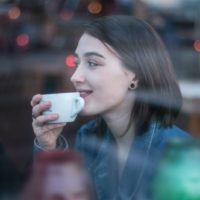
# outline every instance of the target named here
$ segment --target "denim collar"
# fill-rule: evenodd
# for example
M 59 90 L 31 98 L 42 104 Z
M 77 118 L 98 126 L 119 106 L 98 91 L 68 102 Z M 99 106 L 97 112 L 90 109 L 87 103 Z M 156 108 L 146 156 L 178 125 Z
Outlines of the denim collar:
M 137 194 L 140 187 L 143 182 L 144 182 L 143 177 L 145 173 L 149 154 L 151 151 L 153 141 L 158 131 L 158 127 L 157 123 L 152 123 L 147 131 L 143 135 L 135 137 L 132 143 L 129 153 L 127 161 L 125 165 L 120 179 L 118 179 L 118 174 L 116 154 L 114 142 L 114 139 L 109 129 L 107 129 L 98 152 L 99 152 L 93 164 L 93 169 L 94 175 L 98 196 L 105 195 L 101 192 L 110 190 L 108 195 L 107 193 L 107 197 L 101 197 L 104 198 L 116 199 L 120 197 L 122 199 L 133 199 L 136 194 Z

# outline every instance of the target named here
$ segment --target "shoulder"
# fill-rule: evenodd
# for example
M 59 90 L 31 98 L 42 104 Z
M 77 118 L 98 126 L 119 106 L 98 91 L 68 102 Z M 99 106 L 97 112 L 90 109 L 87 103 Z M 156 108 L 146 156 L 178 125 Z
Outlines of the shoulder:
M 96 122 L 97 121 L 94 120 L 90 121 L 82 126 L 81 127 L 78 131 L 76 137 L 75 147 L 79 149 L 80 149 L 80 147 L 86 146 L 88 143 L 92 143 L 93 140 L 93 143 L 96 139 L 96 135 L 94 131 L 94 128 L 96 124 Z
M 170 127 L 159 127 L 156 135 L 155 136 L 154 141 L 154 145 L 159 148 L 160 146 L 160 148 L 164 147 L 167 143 L 169 141 L 176 138 L 183 140 L 186 140 L 191 138 L 191 137 L 188 133 L 174 125 Z
M 98 154 L 98 147 L 100 143 L 100 141 L 96 134 L 94 130 L 95 124 L 96 126 L 96 121 L 94 120 L 92 120 L 82 126 L 79 130 L 76 136 L 75 147 L 76 150 L 80 152 L 87 164 L 87 166 L 90 166 L 93 162 Z
M 96 124 L 96 120 L 92 120 L 86 123 L 87 124 L 82 125 L 78 131 L 77 136 L 79 137 L 83 137 L 88 135 L 93 134 L 94 131 L 93 130 Z
M 189 138 L 190 136 L 188 133 L 174 125 L 173 126 L 165 128 L 161 128 L 161 133 L 159 133 L 163 135 L 161 136 L 165 138 L 177 137 L 185 139 Z

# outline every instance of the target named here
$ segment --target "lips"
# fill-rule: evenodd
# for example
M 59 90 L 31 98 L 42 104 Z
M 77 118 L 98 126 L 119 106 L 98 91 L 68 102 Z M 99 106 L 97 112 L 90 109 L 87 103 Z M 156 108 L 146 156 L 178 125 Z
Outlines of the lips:
M 77 92 L 79 92 L 81 97 L 84 98 L 88 97 L 92 92 L 91 90 L 80 90 Z

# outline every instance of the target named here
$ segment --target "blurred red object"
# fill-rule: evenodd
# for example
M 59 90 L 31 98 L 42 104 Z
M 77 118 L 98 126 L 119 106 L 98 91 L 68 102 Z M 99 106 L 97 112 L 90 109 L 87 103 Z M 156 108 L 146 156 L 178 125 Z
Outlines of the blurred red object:
M 41 200 L 94 200 L 94 193 L 90 178 L 85 167 L 84 163 L 78 153 L 71 151 L 64 152 L 56 151 L 51 152 L 44 152 L 38 155 L 35 162 L 31 176 L 23 192 L 22 197 L 23 200 L 36 200 L 34 199 Z
M 200 40 L 195 40 L 193 45 L 195 50 L 200 53 Z
M 67 55 L 66 58 L 65 62 L 68 67 L 70 68 L 74 68 L 76 65 L 75 60 L 75 56 L 71 54 L 69 55 Z

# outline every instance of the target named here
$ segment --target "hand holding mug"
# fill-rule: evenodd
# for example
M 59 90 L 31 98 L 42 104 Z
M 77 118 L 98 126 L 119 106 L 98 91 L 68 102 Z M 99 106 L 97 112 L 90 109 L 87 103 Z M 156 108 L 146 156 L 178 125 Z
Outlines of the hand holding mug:
M 77 101 L 77 98 L 80 97 L 79 93 L 72 95 L 74 93 L 65 93 L 62 95 L 57 94 L 47 95 L 40 95 L 40 94 L 33 96 L 32 100 L 31 101 L 33 120 L 32 126 L 35 134 L 40 145 L 44 148 L 48 150 L 57 148 L 56 147 L 56 143 L 57 139 L 67 122 L 74 121 L 79 111 L 83 108 L 84 104 L 84 101 L 80 100 Z M 71 106 L 67 106 L 69 102 L 71 102 Z M 68 96 L 72 96 L 68 98 L 65 97 Z M 66 100 L 68 99 L 74 99 L 72 100 Z M 56 105 L 58 105 L 59 104 L 58 108 Z M 71 95 L 66 95 L 69 94 Z
M 84 100 L 80 95 L 78 92 L 73 92 L 71 93 L 66 93 L 50 94 L 42 95 L 42 97 L 41 101 L 44 102 L 51 102 L 51 107 L 43 112 L 43 115 L 49 115 L 55 113 L 59 114 L 59 118 L 56 119 L 48 122 L 49 123 L 54 123 L 73 122 L 76 118 L 77 114 L 81 111 L 84 106 Z

